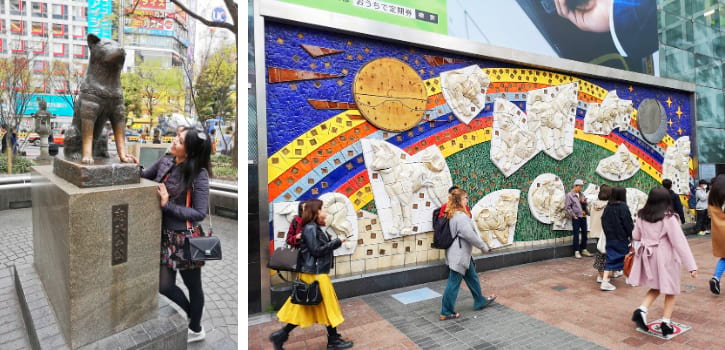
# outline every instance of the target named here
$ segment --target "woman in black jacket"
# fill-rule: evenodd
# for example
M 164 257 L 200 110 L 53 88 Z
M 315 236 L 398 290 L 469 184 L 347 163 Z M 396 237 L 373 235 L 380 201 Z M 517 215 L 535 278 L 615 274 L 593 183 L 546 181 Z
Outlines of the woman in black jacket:
M 205 332 L 201 324 L 204 301 L 201 276 L 201 268 L 205 262 L 189 262 L 183 255 L 183 248 L 186 237 L 189 233 L 188 226 L 199 227 L 198 223 L 204 220 L 208 212 L 209 180 L 211 168 L 210 160 L 211 146 L 210 137 L 200 129 L 184 128 L 173 140 L 170 150 L 171 156 L 162 157 L 148 169 L 142 169 L 141 177 L 159 182 L 157 191 L 159 195 L 162 214 L 162 223 L 160 259 L 159 292 L 181 307 L 189 317 L 188 343 L 205 339 Z M 179 272 L 189 292 L 188 300 L 183 291 L 176 285 L 176 273 Z M 132 156 L 128 156 L 138 165 L 138 160 Z M 195 230 L 192 235 L 197 236 L 201 233 Z
M 333 251 L 341 246 L 346 238 L 337 238 L 333 239 L 320 228 L 325 225 L 326 213 L 322 208 L 323 202 L 317 199 L 306 201 L 303 211 L 302 218 L 303 231 L 297 265 L 299 269 L 299 279 L 308 284 L 318 280 L 322 301 L 319 305 L 300 305 L 291 303 L 291 299 L 287 300 L 277 315 L 279 322 L 287 322 L 286 326 L 270 335 L 270 339 L 276 350 L 282 349 L 283 344 L 288 338 L 291 331 L 298 326 L 305 327 L 315 324 L 322 324 L 327 326 L 328 340 L 327 349 L 345 349 L 353 346 L 353 342 L 342 339 L 336 328 L 344 319 L 333 287 L 328 273 L 334 264 Z
M 619 277 L 617 272 L 623 269 L 625 255 L 629 252 L 629 246 L 632 236 L 632 231 L 634 226 L 629 209 L 626 203 L 626 189 L 622 187 L 613 187 L 609 201 L 602 214 L 602 227 L 606 237 L 606 259 L 602 281 L 600 289 L 604 291 L 611 291 L 617 289 L 614 285 L 610 283 L 610 276 Z

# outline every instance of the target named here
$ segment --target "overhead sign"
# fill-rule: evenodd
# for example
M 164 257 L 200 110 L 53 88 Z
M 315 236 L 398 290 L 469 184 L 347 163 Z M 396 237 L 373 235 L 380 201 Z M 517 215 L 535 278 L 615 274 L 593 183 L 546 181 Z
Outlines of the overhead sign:
M 59 95 L 37 94 L 30 97 L 23 114 L 26 115 L 31 115 L 37 112 L 38 108 L 38 103 L 37 98 L 41 98 L 45 100 L 47 104 L 47 111 L 56 116 L 63 117 L 73 116 L 72 96 L 66 95 L 67 96 Z
M 140 8 L 161 9 L 166 9 L 167 5 L 165 0 L 137 0 L 137 2 L 136 7 Z
M 279 0 L 281 1 L 329 11 L 407 27 L 419 29 L 442 34 L 447 34 L 447 0 L 388 0 L 384 1 L 374 0 L 348 0 L 344 1 L 336 0 Z
M 112 14 L 112 0 L 88 0 L 88 33 L 97 35 L 98 37 L 103 38 L 111 39 L 112 29 L 111 21 L 107 17 Z
M 212 17 L 212 21 L 217 22 L 226 22 L 227 19 L 226 10 L 220 7 L 217 7 L 213 9 L 211 19 Z

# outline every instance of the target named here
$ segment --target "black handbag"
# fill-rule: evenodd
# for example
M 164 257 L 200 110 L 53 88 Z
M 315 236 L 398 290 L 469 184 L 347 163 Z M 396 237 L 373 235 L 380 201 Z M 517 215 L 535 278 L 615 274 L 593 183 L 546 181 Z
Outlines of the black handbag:
M 308 284 L 298 279 L 293 282 L 293 286 L 291 298 L 291 302 L 294 304 L 305 305 L 319 305 L 322 301 L 322 295 L 321 295 L 318 281 L 313 281 L 312 283 Z
M 222 260 L 222 255 L 221 242 L 218 237 L 212 236 L 213 230 L 212 219 L 209 211 L 209 216 L 210 228 L 209 233 L 205 235 L 200 225 L 193 229 L 191 222 L 187 221 L 187 227 L 189 231 L 186 237 L 184 248 L 185 257 L 192 262 L 216 260 Z M 187 207 L 191 207 L 191 192 L 187 190 Z M 194 235 L 195 230 L 198 230 L 198 234 Z
M 299 249 L 285 245 L 276 249 L 275 250 L 270 257 L 267 266 L 268 268 L 280 271 L 286 271 L 297 272 L 297 262 L 299 254 Z

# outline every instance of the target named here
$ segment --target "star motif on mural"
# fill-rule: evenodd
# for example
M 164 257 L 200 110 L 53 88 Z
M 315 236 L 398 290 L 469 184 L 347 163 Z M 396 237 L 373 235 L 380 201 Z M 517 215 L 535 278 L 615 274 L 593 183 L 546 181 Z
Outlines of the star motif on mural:
M 679 129 L 677 131 L 679 135 L 682 135 L 683 131 L 681 128 L 677 128 Z
M 670 118 L 668 122 L 668 123 L 671 128 L 673 124 L 673 122 Z
M 632 85 L 631 84 L 628 88 L 628 89 L 631 93 L 634 89 Z
M 670 97 L 669 96 L 665 102 L 667 103 L 669 109 L 670 105 L 671 107 L 672 101 Z
M 677 111 L 674 113 L 679 117 L 677 118 L 681 118 L 681 117 L 683 113 L 681 110 L 680 106 L 678 106 Z

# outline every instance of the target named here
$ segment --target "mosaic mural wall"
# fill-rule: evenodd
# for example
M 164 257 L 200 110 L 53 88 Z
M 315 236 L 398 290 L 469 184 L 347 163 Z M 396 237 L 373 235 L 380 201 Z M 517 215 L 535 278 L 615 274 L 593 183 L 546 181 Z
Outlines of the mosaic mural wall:
M 664 173 L 675 181 L 684 203 L 691 193 L 693 172 L 689 139 L 691 131 L 690 97 L 687 93 L 608 80 L 587 78 L 523 67 L 313 29 L 271 23 L 266 28 L 265 41 L 267 78 L 268 195 L 270 206 L 270 251 L 283 243 L 289 221 L 294 216 L 298 201 L 322 197 L 337 223 L 328 225 L 329 232 L 353 237 L 336 254 L 336 267 L 332 274 L 338 276 L 432 263 L 443 258 L 443 251 L 431 248 L 431 212 L 446 200 L 448 186 L 454 183 L 467 191 L 480 235 L 493 247 L 519 247 L 568 237 L 566 219 L 557 218 L 561 197 L 579 177 L 594 189 L 603 183 L 630 188 L 630 193 L 645 193 L 661 182 Z

